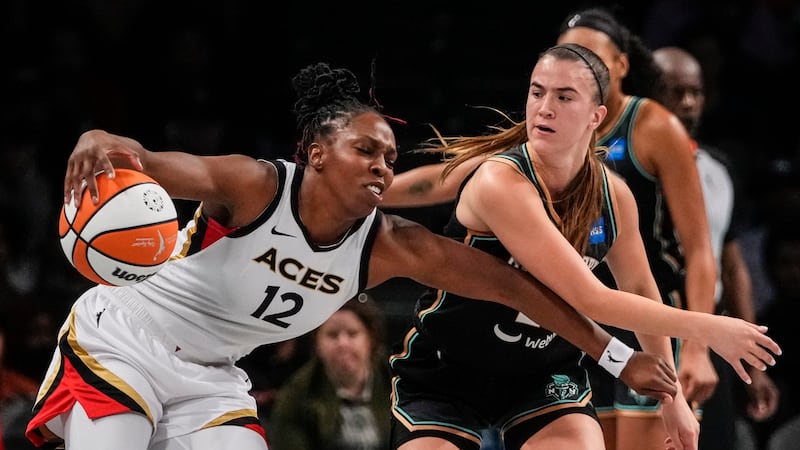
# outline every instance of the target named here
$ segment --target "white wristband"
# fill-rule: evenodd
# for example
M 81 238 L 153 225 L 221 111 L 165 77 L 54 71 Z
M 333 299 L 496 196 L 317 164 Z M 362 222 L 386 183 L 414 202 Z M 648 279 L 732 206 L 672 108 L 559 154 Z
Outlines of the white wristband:
M 612 337 L 603 352 L 598 362 L 598 364 L 606 370 L 616 378 L 618 378 L 623 370 L 634 353 L 634 349 L 628 346 L 614 337 Z

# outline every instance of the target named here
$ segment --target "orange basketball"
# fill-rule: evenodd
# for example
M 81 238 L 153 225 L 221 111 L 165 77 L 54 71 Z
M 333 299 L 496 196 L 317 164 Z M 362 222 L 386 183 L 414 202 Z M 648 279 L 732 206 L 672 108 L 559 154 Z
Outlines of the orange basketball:
M 116 286 L 131 285 L 142 281 L 153 275 L 167 262 L 177 241 L 178 224 L 176 208 L 167 192 L 152 178 L 138 171 L 125 169 L 115 169 L 115 178 L 109 179 L 103 172 L 96 176 L 99 202 L 94 205 L 88 192 L 84 191 L 78 209 L 72 203 L 62 206 L 59 221 L 59 235 L 62 248 L 68 260 L 84 277 L 101 284 Z

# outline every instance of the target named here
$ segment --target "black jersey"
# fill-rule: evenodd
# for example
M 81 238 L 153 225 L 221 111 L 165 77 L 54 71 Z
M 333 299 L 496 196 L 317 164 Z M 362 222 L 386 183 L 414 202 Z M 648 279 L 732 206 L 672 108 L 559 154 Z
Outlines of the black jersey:
M 636 158 L 632 144 L 633 127 L 640 107 L 645 98 L 631 97 L 621 116 L 611 131 L 598 139 L 597 145 L 603 145 L 609 148 L 606 164 L 624 179 L 634 195 L 638 207 L 640 233 L 642 237 L 650 266 L 663 298 L 666 299 L 669 292 L 682 289 L 684 278 L 684 260 L 674 226 L 669 213 L 659 180 L 654 176 L 643 169 Z M 609 286 L 614 286 L 613 279 L 605 266 L 597 272 L 599 277 Z
M 534 321 L 515 310 L 493 302 L 471 300 L 448 292 L 431 290 L 421 297 L 416 306 L 415 325 L 418 332 L 438 348 L 442 360 L 450 359 L 463 365 L 478 368 L 491 368 L 493 372 L 504 371 L 518 374 L 522 371 L 533 372 L 567 364 L 580 358 L 581 352 L 573 345 L 549 330 L 539 327 Z M 602 260 L 616 236 L 616 226 L 612 210 L 607 180 L 604 172 L 606 205 L 601 216 L 595 221 L 589 236 L 589 243 L 585 258 L 591 266 Z M 491 254 L 523 270 L 510 253 L 495 236 L 475 235 L 457 220 L 454 210 L 445 230 L 445 235 Z M 545 203 L 545 195 L 527 150 L 524 144 L 493 156 L 513 163 L 536 187 Z M 413 352 L 413 341 L 408 349 Z

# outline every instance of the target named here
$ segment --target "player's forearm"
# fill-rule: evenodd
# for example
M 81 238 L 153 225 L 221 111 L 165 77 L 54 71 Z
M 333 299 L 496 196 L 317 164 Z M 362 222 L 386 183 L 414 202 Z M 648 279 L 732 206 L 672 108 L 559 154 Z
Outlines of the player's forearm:
M 687 256 L 686 263 L 686 278 L 685 282 L 686 290 L 686 297 L 685 301 L 686 309 L 693 311 L 704 312 L 713 314 L 715 309 L 714 296 L 716 285 L 716 267 L 713 258 L 708 255 L 697 255 L 693 257 Z
M 752 297 L 752 282 L 749 271 L 742 255 L 741 250 L 737 242 L 734 240 L 724 244 L 722 255 L 722 269 L 723 299 L 731 315 L 752 322 L 756 320 Z
M 507 305 L 521 312 L 543 327 L 549 329 L 570 342 L 596 360 L 600 358 L 606 345 L 612 336 L 595 322 L 577 311 L 540 282 L 528 274 L 512 268 L 518 275 L 507 279 L 510 290 L 507 294 L 502 296 Z
M 660 356 L 666 361 L 673 370 L 675 370 L 674 360 L 675 360 L 669 338 L 664 336 L 659 336 L 641 333 L 636 333 L 637 339 L 641 346 L 643 351 Z

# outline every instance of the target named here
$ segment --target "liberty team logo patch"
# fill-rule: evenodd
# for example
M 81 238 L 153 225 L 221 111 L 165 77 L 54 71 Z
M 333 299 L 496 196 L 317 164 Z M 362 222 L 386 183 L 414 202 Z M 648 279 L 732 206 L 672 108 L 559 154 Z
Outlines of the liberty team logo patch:
M 577 399 L 578 391 L 578 387 L 575 383 L 571 381 L 569 377 L 565 375 L 550 375 L 553 381 L 546 386 L 546 395 L 550 396 L 558 400 Z

